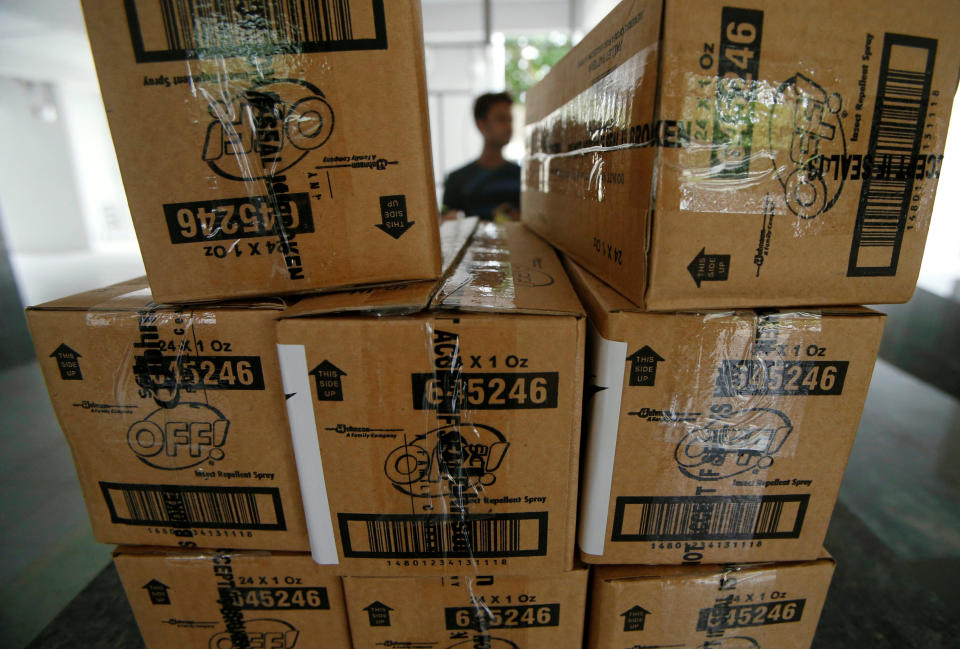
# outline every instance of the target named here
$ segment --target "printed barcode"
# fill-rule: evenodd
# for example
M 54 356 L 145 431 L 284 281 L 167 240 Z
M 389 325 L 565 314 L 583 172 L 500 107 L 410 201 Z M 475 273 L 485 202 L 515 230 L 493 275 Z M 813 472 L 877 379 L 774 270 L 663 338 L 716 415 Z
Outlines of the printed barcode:
M 546 554 L 547 536 L 547 512 L 526 512 L 496 515 L 468 514 L 461 515 L 409 515 L 337 514 L 344 556 L 370 558 L 476 558 L 541 556 Z
M 617 497 L 611 541 L 620 542 L 686 540 L 741 540 L 799 538 L 809 498 L 807 494 L 770 496 L 700 496 L 678 497 Z
M 872 161 L 872 170 L 863 180 L 847 275 L 852 276 L 888 276 L 896 274 L 911 199 L 916 161 L 920 151 L 931 86 L 937 41 L 898 34 L 885 34 L 873 120 L 867 153 Z
M 387 49 L 383 0 L 124 0 L 137 63 L 201 58 L 206 55 L 239 55 L 375 49 Z
M 148 485 L 99 482 L 113 523 L 136 525 L 160 525 L 185 528 L 192 527 L 245 530 L 286 530 L 279 491 L 275 488 L 201 487 L 170 485 Z

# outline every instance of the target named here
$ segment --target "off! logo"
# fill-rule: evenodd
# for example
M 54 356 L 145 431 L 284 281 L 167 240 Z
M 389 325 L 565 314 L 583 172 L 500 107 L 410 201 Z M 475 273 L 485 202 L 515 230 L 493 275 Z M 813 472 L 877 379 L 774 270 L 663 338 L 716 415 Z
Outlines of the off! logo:
M 166 470 L 179 470 L 194 467 L 206 462 L 213 463 L 223 459 L 225 455 L 223 448 L 227 440 L 229 422 L 219 410 L 206 404 L 186 402 L 170 408 L 158 408 L 142 420 L 135 422 L 128 430 L 127 437 L 129 446 L 142 462 L 154 468 Z
M 274 79 L 263 81 L 228 100 L 212 100 L 207 108 L 212 119 L 208 126 L 202 153 L 202 158 L 214 172 L 223 177 L 234 180 L 260 180 L 274 177 L 292 167 L 311 151 L 320 147 L 330 138 L 334 123 L 333 111 L 320 89 L 308 82 L 296 79 Z
M 397 490 L 414 497 L 427 497 L 451 495 L 492 485 L 496 479 L 495 471 L 501 464 L 510 445 L 501 432 L 489 426 L 472 423 L 461 423 L 447 425 L 417 436 L 411 442 L 393 449 L 385 461 L 384 471 Z
M 211 638 L 209 644 L 209 649 L 293 649 L 296 645 L 299 634 L 298 630 L 286 621 L 274 619 L 254 619 L 244 622 L 244 630 L 226 631 L 218 633 Z
M 839 198 L 843 187 L 843 180 L 835 181 L 824 177 L 819 171 L 823 159 L 835 154 L 846 155 L 846 141 L 841 119 L 842 97 L 836 93 L 829 93 L 817 83 L 799 73 L 778 86 L 770 114 L 770 149 L 774 155 L 774 168 L 783 190 L 786 206 L 800 219 L 812 219 L 831 209 Z

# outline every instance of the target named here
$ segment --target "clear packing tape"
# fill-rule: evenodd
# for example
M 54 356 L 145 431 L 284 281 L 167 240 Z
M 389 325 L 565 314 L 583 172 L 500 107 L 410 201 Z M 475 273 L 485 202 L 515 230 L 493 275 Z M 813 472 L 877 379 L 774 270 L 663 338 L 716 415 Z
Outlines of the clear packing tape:
M 663 55 L 656 43 L 634 54 L 556 110 L 526 127 L 527 157 L 525 187 L 546 194 L 558 194 L 585 201 L 604 203 L 612 187 L 637 180 L 637 154 L 655 148 L 655 168 L 649 183 L 654 198 L 668 176 L 677 185 L 676 209 L 697 212 L 763 214 L 773 211 L 768 194 L 781 197 L 788 209 L 798 217 L 793 228 L 795 237 L 825 225 L 814 218 L 830 209 L 840 197 L 845 173 L 838 173 L 839 157 L 848 153 L 842 118 L 847 107 L 839 94 L 817 82 L 812 70 L 804 70 L 781 82 L 760 79 L 724 78 L 699 71 L 683 71 L 680 83 L 658 78 L 657 62 Z M 866 158 L 851 173 L 856 177 L 896 172 Z M 681 63 L 669 58 L 660 62 L 663 76 L 681 76 L 669 69 Z M 929 162 L 921 156 L 907 172 L 913 173 Z
M 647 76 L 656 76 L 657 45 L 639 52 L 598 80 L 590 87 L 542 119 L 526 126 L 525 133 L 527 154 L 525 186 L 543 193 L 558 193 L 582 200 L 604 201 L 607 183 L 618 180 L 621 185 L 623 180 L 605 176 L 606 154 L 622 150 L 648 148 L 654 144 L 648 116 L 638 100 L 638 91 Z
M 794 457 L 805 423 L 803 403 L 768 387 L 786 382 L 785 365 L 777 350 L 822 332 L 823 314 L 818 311 L 738 311 L 662 314 L 675 320 L 672 328 L 687 333 L 666 350 L 657 344 L 657 351 L 673 361 L 671 371 L 656 378 L 664 405 L 654 408 L 622 403 L 630 393 L 624 379 L 632 374 L 631 357 L 642 353 L 657 354 L 637 341 L 609 340 L 592 327 L 588 338 L 591 380 L 606 388 L 595 392 L 584 406 L 586 429 L 579 545 L 588 554 L 603 555 L 619 435 L 643 429 L 644 439 L 667 446 L 671 469 L 661 480 L 691 481 L 708 487 L 738 476 L 745 478 L 773 465 L 780 458 Z M 751 493 L 762 494 L 766 486 L 760 478 L 747 488 Z
M 464 253 L 464 257 L 443 282 L 434 300 L 434 304 L 449 309 L 462 309 L 481 308 L 485 310 L 510 309 L 515 307 L 516 293 L 514 268 L 511 263 L 505 232 L 494 223 L 483 223 L 478 226 L 472 243 Z
M 422 570 L 422 574 L 504 574 L 508 565 L 527 575 L 532 565 L 565 568 L 573 561 L 582 353 L 583 311 L 555 253 L 521 224 L 480 224 L 469 246 L 439 283 L 421 283 L 419 308 L 385 312 L 377 307 L 379 319 L 355 317 L 368 315 L 376 301 L 361 300 L 363 311 L 310 308 L 297 313 L 299 305 L 332 300 L 326 295 L 292 306 L 280 323 L 280 361 L 308 521 L 314 556 L 321 563 L 339 563 L 353 574 L 376 574 L 404 564 Z M 341 391 L 339 374 L 331 378 L 337 385 L 335 403 L 315 405 L 308 368 L 325 359 L 335 362 L 346 377 Z M 345 476 L 369 485 L 369 489 L 344 489 Z M 384 298 L 402 292 L 371 288 Z
M 774 375 L 783 371 L 782 363 L 777 360 L 776 347 L 790 346 L 789 339 L 802 340 L 810 334 L 818 335 L 822 330 L 822 312 L 809 310 L 800 312 L 784 311 L 758 312 L 750 319 L 744 311 L 707 313 L 701 316 L 680 313 L 677 317 L 702 317 L 703 324 L 697 337 L 684 343 L 688 350 L 674 350 L 671 355 L 698 358 L 687 374 L 677 379 L 689 389 L 673 392 L 667 413 L 703 412 L 702 416 L 689 421 L 681 417 L 674 420 L 675 427 L 663 429 L 666 443 L 676 443 L 675 456 L 680 473 L 701 479 L 700 468 L 732 465 L 717 480 L 773 462 L 773 455 L 793 455 L 795 446 L 785 443 L 792 432 L 803 427 L 803 409 L 791 409 L 792 416 L 785 415 L 781 402 L 785 399 L 766 387 L 773 382 L 783 382 L 788 377 Z M 676 426 L 686 430 L 682 439 L 677 442 Z M 745 457 L 754 458 L 743 464 Z
M 258 211 L 240 215 L 232 223 L 226 220 L 201 225 L 205 238 L 232 240 L 229 251 L 241 245 L 240 239 L 231 238 L 228 229 L 254 228 L 265 214 L 275 215 L 270 228 L 282 253 L 274 262 L 274 273 L 298 279 L 303 271 L 295 242 L 303 208 L 291 195 L 285 173 L 310 152 L 327 143 L 334 129 L 334 114 L 321 89 L 304 79 L 303 60 L 304 48 L 292 29 L 306 21 L 294 2 L 280 14 L 277 4 L 254 4 L 236 7 L 231 13 L 188 9 L 173 5 L 167 6 L 164 23 L 168 38 L 174 38 L 184 51 L 185 75 L 167 81 L 176 84 L 184 83 L 198 106 L 195 123 L 207 123 L 201 158 L 211 168 L 207 178 L 209 190 L 217 191 L 221 182 L 242 182 L 244 195 L 257 199 Z

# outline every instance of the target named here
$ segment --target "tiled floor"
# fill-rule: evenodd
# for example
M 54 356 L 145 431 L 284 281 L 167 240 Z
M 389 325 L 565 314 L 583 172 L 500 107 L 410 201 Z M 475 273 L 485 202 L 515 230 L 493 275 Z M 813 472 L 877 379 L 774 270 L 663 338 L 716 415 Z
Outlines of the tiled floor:
M 0 638 L 13 649 L 24 647 L 110 560 L 111 548 L 94 542 L 69 451 L 53 413 L 37 362 L 15 363 L 34 357 L 21 311 L 21 304 L 32 304 L 140 275 L 144 272 L 136 246 L 95 254 L 90 251 L 52 255 L 12 254 L 9 267 L 5 254 L 0 261 L 0 307 L 2 311 L 0 338 L 6 347 L 0 351 L 0 523 L 4 527 L 0 539 Z
M 110 548 L 94 542 L 70 454 L 53 413 L 39 368 L 35 362 L 0 372 L 0 411 L 3 417 L 0 432 L 0 516 L 4 531 L 0 538 L 0 626 L 5 643 L 15 649 L 24 646 L 109 562 Z

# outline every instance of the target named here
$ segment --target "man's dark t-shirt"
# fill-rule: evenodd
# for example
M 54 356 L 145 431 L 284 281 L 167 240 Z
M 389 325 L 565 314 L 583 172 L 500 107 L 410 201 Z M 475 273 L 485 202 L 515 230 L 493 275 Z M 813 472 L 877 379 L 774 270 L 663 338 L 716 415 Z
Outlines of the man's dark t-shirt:
M 475 161 L 450 173 L 446 180 L 443 199 L 444 210 L 462 210 L 468 216 L 478 216 L 484 220 L 492 220 L 496 208 L 505 203 L 510 205 L 515 209 L 519 209 L 521 168 L 516 164 L 508 161 L 496 168 L 483 167 Z

